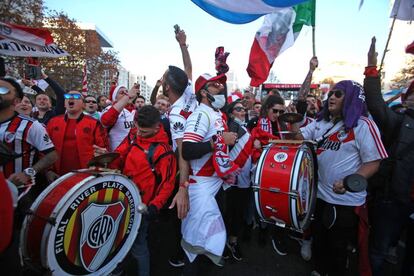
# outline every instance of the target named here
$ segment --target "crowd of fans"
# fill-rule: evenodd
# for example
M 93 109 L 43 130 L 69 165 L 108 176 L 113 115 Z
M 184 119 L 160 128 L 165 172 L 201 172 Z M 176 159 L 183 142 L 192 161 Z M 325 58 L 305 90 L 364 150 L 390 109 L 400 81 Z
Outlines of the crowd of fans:
M 22 80 L 23 84 L 37 92 L 34 98 L 24 94 L 22 86 L 8 76 L 0 78 L 0 124 L 1 160 L 0 187 L 2 196 L 1 207 L 0 263 L 4 269 L 18 273 L 22 269 L 18 260 L 18 231 L 28 208 L 45 187 L 68 172 L 85 168 L 92 157 L 115 151 L 121 156 L 109 165 L 119 170 L 137 185 L 148 210 L 143 217 L 137 237 L 131 249 L 131 254 L 138 264 L 138 275 L 150 275 L 149 252 L 147 243 L 148 227 L 162 209 L 168 209 L 174 222 L 171 227 L 176 251 L 171 253 L 170 264 L 176 267 L 184 266 L 183 275 L 198 275 L 198 255 L 205 255 L 216 265 L 223 267 L 225 258 L 243 259 L 239 237 L 243 229 L 247 233 L 258 226 L 263 238 L 271 228 L 272 245 L 279 256 L 288 254 L 284 242 L 289 230 L 260 223 L 255 212 L 251 178 L 264 146 L 281 139 L 313 140 L 316 145 L 318 168 L 318 194 L 313 223 L 300 237 L 302 257 L 307 261 L 313 259 L 313 275 L 345 275 L 350 249 L 359 252 L 359 270 L 361 275 L 382 275 L 384 262 L 391 257 L 402 236 L 405 243 L 405 253 L 401 275 L 414 275 L 414 176 L 414 88 L 410 87 L 403 96 L 404 111 L 396 112 L 386 105 L 381 95 L 380 75 L 376 68 L 375 39 L 371 43 L 363 86 L 353 81 L 345 80 L 334 85 L 324 101 L 310 91 L 312 74 L 319 64 L 315 56 L 310 60 L 309 71 L 298 94 L 298 99 L 287 104 L 279 91 L 272 90 L 262 99 L 251 91 L 228 91 L 226 85 L 227 55 L 222 47 L 217 48 L 215 60 L 217 75 L 202 74 L 193 83 L 191 62 L 185 32 L 179 29 L 176 34 L 184 62 L 184 70 L 170 65 L 154 88 L 150 102 L 140 95 L 139 84 L 130 89 L 121 85 L 112 87 L 108 97 L 87 95 L 79 91 L 67 91 L 44 73 L 42 79 L 48 83 L 54 94 L 53 105 L 51 97 L 31 80 Z M 354 172 L 369 180 L 368 190 L 352 193 L 347 191 L 343 179 Z M 283 113 L 298 113 L 302 119 L 295 123 L 280 120 Z M 330 210 L 336 214 L 330 223 L 325 222 L 325 214 Z M 147 154 L 153 151 L 155 164 L 148 164 Z M 123 271 L 121 265 L 114 270 L 113 275 L 121 275 Z

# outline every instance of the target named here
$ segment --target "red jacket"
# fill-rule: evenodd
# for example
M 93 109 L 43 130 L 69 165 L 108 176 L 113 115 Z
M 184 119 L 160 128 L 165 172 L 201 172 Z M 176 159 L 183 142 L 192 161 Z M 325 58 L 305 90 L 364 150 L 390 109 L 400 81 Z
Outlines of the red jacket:
M 172 150 L 168 143 L 168 136 L 161 125 L 160 131 L 155 136 L 147 138 L 137 137 L 131 141 L 128 136 L 124 140 L 115 151 L 120 153 L 120 157 L 111 164 L 112 167 L 122 168 L 123 174 L 131 178 L 139 189 L 142 198 L 142 202 L 148 205 L 154 205 L 159 210 L 164 206 L 174 189 L 176 173 L 176 157 L 172 153 L 159 158 L 163 154 Z M 131 143 L 139 144 L 143 149 L 148 150 L 150 145 L 155 142 L 159 143 L 155 149 L 153 157 L 154 168 L 157 173 L 163 177 L 161 181 L 157 186 L 154 174 L 151 170 L 151 167 L 147 159 L 147 155 L 140 149 Z
M 107 135 L 107 133 L 98 120 L 92 117 L 81 114 L 77 120 L 76 131 L 76 140 L 81 168 L 73 168 L 76 169 L 87 168 L 87 164 L 94 156 L 94 152 L 93 145 L 109 149 L 109 145 Z M 61 159 L 61 156 L 66 128 L 67 123 L 67 115 L 61 115 L 51 119 L 47 126 L 47 130 L 50 137 L 53 142 L 58 153 Z M 60 162 L 56 161 L 53 170 L 59 174 L 60 170 Z
M 14 212 L 13 205 L 13 200 L 7 183 L 2 172 L 0 172 L 0 193 L 2 197 L 0 201 L 0 223 L 1 227 L 0 244 L 0 254 L 7 248 L 10 243 L 12 238 L 13 228 L 13 216 Z

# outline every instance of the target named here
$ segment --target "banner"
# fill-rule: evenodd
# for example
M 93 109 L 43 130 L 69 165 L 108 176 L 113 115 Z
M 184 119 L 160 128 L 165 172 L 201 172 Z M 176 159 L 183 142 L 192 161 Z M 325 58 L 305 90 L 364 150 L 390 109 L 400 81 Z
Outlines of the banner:
M 57 58 L 66 56 L 70 55 L 66 51 L 62 49 L 55 44 L 51 44 L 47 46 L 38 46 L 31 44 L 23 43 L 8 39 L 0 39 L 0 55 L 4 55 L 22 57 L 44 57 Z
M 19 25 L 1 22 L 0 23 L 0 37 L 11 39 L 17 41 L 34 45 L 39 46 L 44 46 L 49 45 L 53 43 L 53 39 L 51 34 L 49 30 L 41 28 L 35 28 Z

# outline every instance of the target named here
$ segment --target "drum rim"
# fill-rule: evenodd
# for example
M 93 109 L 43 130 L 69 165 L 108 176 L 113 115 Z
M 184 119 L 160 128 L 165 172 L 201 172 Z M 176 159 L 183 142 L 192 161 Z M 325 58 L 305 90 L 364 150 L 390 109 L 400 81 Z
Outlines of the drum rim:
M 74 172 L 69 172 L 54 181 L 46 187 L 43 191 L 36 199 L 32 204 L 29 209 L 33 213 L 35 213 L 43 199 L 59 184 L 64 181 L 71 176 L 75 174 Z M 28 257 L 27 246 L 26 242 L 28 233 L 28 224 L 32 222 L 33 218 L 32 216 L 26 215 L 23 221 L 22 226 L 20 233 L 20 238 L 19 243 L 20 253 L 22 261 L 27 257 Z M 40 261 L 43 266 L 42 256 L 42 252 L 39 248 Z M 40 242 L 42 245 L 43 238 L 43 234 Z M 44 233 L 44 228 L 43 231 Z
M 87 182 L 100 178 L 96 175 L 87 173 L 88 169 L 81 170 L 70 172 L 64 175 L 50 184 L 43 192 L 46 195 L 37 198 L 30 208 L 31 212 L 37 210 L 41 203 L 54 188 L 70 177 L 82 173 L 86 174 L 86 177 L 81 181 L 70 188 L 54 207 L 50 214 L 56 218 L 65 214 L 59 214 L 59 211 L 70 201 L 69 199 L 74 196 L 75 192 L 71 192 L 72 190 L 76 190 Z M 52 257 L 56 265 L 58 263 L 55 255 L 49 252 L 51 250 L 48 245 L 51 241 L 50 237 L 53 230 L 55 235 L 54 226 L 48 223 L 47 222 L 42 231 L 42 235 L 41 239 L 39 252 L 40 256 L 40 264 L 43 268 L 51 270 L 52 267 L 49 265 L 49 261 Z M 125 247 L 119 251 L 117 255 L 123 260 L 129 251 L 138 233 L 142 218 L 141 214 L 137 212 L 137 207 L 134 211 L 136 231 L 132 230 L 124 244 L 130 244 L 130 246 Z M 32 220 L 30 216 L 26 216 L 23 222 L 22 229 L 20 233 L 20 241 L 21 259 L 27 257 L 27 247 L 26 243 L 28 231 L 28 225 Z M 101 172 L 101 176 L 113 176 L 115 179 L 119 177 L 130 184 L 131 189 L 135 189 L 136 200 L 135 205 L 136 206 L 143 202 L 137 186 L 128 178 L 120 173 L 110 172 Z M 109 273 L 115 268 L 117 264 L 107 264 L 99 269 L 101 269 L 100 273 Z M 59 275 L 71 275 L 61 269 Z M 106 267 L 105 271 L 101 270 Z
M 301 162 L 298 162 L 298 160 L 302 161 L 302 158 L 304 154 L 303 151 L 302 147 L 299 147 L 298 150 L 295 155 L 292 168 L 291 171 L 290 178 L 289 191 L 298 191 L 298 186 L 299 183 L 296 181 L 299 173 Z M 294 229 L 300 230 L 300 229 L 297 218 L 297 201 L 298 199 L 291 196 L 289 196 L 289 214 L 291 222 Z
M 141 214 L 137 212 L 137 208 L 134 210 L 135 216 L 137 218 L 134 223 L 137 224 L 136 231 L 132 230 L 124 244 L 129 246 L 121 248 L 117 255 L 120 257 L 118 263 L 114 264 L 108 263 L 99 269 L 100 270 L 91 273 L 94 274 L 99 272 L 101 275 L 105 275 L 111 272 L 118 264 L 120 262 L 125 258 L 128 252 L 129 252 L 138 233 L 142 218 Z M 135 206 L 138 206 L 142 201 L 139 191 L 135 183 L 125 176 L 121 174 L 108 172 L 103 176 L 108 176 L 119 177 L 127 182 L 129 182 L 131 185 L 136 191 L 137 203 L 136 201 Z M 57 262 L 56 255 L 52 254 L 44 254 L 50 256 L 51 255 L 56 264 Z M 61 270 L 59 275 L 72 275 Z M 49 251 L 54 249 L 51 247 L 49 247 Z M 94 177 L 94 179 L 98 179 L 98 177 Z M 52 234 L 52 230 L 51 232 L 50 234 Z
M 261 178 L 261 172 L 264 165 L 264 161 L 266 158 L 271 148 L 272 147 L 265 147 L 257 163 L 255 174 L 254 183 L 258 188 L 260 188 Z M 260 189 L 254 189 L 255 202 L 256 208 L 258 214 L 262 220 L 267 220 L 264 216 L 261 209 L 260 198 Z

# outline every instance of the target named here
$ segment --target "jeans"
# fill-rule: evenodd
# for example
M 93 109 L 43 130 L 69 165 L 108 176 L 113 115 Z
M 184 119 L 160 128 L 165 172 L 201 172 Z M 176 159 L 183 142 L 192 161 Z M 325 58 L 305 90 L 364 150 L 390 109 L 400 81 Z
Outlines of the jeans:
M 407 224 L 410 212 L 410 207 L 402 204 L 394 200 L 380 200 L 373 206 L 371 220 L 372 225 L 370 251 L 370 258 L 373 276 L 380 276 L 384 274 L 383 265 L 386 257 L 387 257 L 389 248 L 397 243 L 403 229 Z
M 131 249 L 131 253 L 133 257 L 138 263 L 138 276 L 150 276 L 150 257 L 147 240 L 149 223 L 148 219 L 144 216 L 142 216 L 141 224 L 139 230 L 138 234 Z

